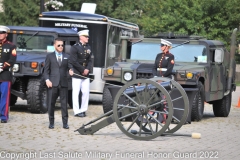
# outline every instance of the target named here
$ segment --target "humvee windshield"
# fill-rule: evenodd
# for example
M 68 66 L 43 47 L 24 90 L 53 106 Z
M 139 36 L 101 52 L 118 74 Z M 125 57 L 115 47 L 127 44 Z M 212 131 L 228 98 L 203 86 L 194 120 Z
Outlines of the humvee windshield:
M 169 51 L 175 56 L 175 61 L 178 62 L 196 62 L 207 63 L 207 59 L 206 48 L 204 45 L 184 44 L 180 46 L 178 46 L 180 44 L 173 44 L 173 47 L 175 46 L 177 46 L 176 48 L 173 48 Z M 161 52 L 160 49 L 160 45 L 156 43 L 149 43 L 143 42 L 141 43 L 137 43 L 133 45 L 132 44 L 130 59 L 133 60 L 155 60 L 157 54 Z
M 17 41 L 16 48 L 17 46 L 17 51 L 27 51 L 31 52 L 32 51 L 47 52 L 51 52 L 55 49 L 53 49 L 54 37 L 49 35 L 41 35 L 23 34 L 17 34 Z

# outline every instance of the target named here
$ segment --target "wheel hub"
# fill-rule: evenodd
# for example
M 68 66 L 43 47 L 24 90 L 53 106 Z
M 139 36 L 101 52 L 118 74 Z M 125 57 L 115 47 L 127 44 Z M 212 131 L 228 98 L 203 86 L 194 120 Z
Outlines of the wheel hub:
M 148 113 L 148 109 L 146 105 L 142 104 L 139 106 L 139 110 L 138 110 L 141 115 L 146 115 Z

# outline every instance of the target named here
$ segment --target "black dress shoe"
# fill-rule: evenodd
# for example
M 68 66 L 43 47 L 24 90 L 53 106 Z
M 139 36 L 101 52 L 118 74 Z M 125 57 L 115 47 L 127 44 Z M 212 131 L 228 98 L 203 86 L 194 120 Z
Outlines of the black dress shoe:
M 69 127 L 66 123 L 66 125 L 63 125 L 64 130 L 65 129 L 69 129 Z
M 73 115 L 76 117 L 81 117 L 79 115 L 80 113 Z
M 7 120 L 1 120 L 1 123 L 7 123 Z
M 83 113 L 85 112 L 82 112 L 75 115 L 75 116 L 79 117 L 83 117 L 87 116 Z
M 79 117 L 85 117 L 86 116 L 84 112 L 80 112 L 82 113 L 79 113 Z
M 49 127 L 49 129 L 54 129 L 54 125 L 52 124 L 50 124 Z

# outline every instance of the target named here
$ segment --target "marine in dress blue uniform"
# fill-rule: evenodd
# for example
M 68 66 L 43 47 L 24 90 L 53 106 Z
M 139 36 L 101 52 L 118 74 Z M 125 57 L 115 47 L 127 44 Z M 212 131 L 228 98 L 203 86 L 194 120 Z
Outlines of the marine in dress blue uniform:
M 70 56 L 69 60 L 73 68 L 74 75 L 72 77 L 72 91 L 73 107 L 74 115 L 78 117 L 85 117 L 86 115 L 85 111 L 86 112 L 88 108 L 89 98 L 90 85 L 89 72 L 91 68 L 92 64 L 91 57 L 91 48 L 89 44 L 88 45 L 89 34 L 89 30 L 83 30 L 78 32 L 79 38 L 79 42 L 71 47 Z M 81 107 L 79 107 L 79 97 L 80 89 L 82 94 L 81 101 Z
M 1 123 L 7 123 L 9 116 L 9 106 L 10 96 L 12 77 L 12 68 L 14 64 L 16 61 L 16 55 L 17 57 L 16 50 L 16 46 L 5 38 L 7 38 L 7 32 L 11 31 L 10 30 L 8 27 L 4 26 L 0 26 L 0 113 Z
M 157 54 L 154 64 L 152 72 L 154 77 L 166 77 L 171 78 L 172 74 L 172 72 L 174 65 L 174 55 L 169 52 L 170 47 L 171 49 L 172 43 L 166 40 L 162 39 L 161 40 L 161 47 L 162 53 Z

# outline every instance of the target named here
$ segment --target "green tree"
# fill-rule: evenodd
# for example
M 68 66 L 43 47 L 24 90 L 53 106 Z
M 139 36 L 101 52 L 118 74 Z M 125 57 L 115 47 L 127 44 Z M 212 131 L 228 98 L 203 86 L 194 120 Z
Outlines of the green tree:
M 0 13 L 0 20 L 1 24 L 6 25 L 10 25 L 33 26 L 37 26 L 38 24 L 38 20 L 37 18 L 39 14 L 40 8 L 40 1 L 38 0 L 3 0 L 3 6 L 4 12 Z
M 240 0 L 233 0 L 229 1 L 223 0 L 126 0 L 122 1 L 116 0 L 59 0 L 65 5 L 60 10 L 80 11 L 82 3 L 96 3 L 97 5 L 96 13 L 110 17 L 135 23 L 139 25 L 141 33 L 146 37 L 160 32 L 172 32 L 200 35 L 210 39 L 220 40 L 229 45 L 230 41 L 230 36 L 233 29 L 239 27 L 240 19 Z M 0 13 L 0 23 L 4 25 L 36 26 L 38 26 L 38 19 L 40 11 L 40 0 L 3 0 L 3 6 L 4 12 Z M 240 39 L 240 35 L 238 35 L 238 39 Z

